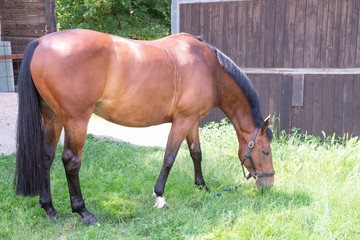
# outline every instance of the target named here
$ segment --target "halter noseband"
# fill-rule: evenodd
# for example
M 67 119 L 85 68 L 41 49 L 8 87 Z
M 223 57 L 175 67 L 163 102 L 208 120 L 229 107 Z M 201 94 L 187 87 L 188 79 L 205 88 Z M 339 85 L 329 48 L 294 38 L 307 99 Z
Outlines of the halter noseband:
M 245 155 L 243 160 L 241 161 L 242 169 L 244 176 L 246 179 L 250 179 L 251 177 L 255 177 L 256 181 L 258 178 L 265 177 L 275 176 L 275 171 L 273 172 L 258 172 L 253 161 L 251 154 L 251 152 L 255 144 L 254 142 L 256 138 L 257 134 L 259 130 L 259 127 L 257 127 L 254 132 L 251 140 L 248 144 L 248 149 Z M 248 174 L 248 176 L 246 176 L 244 166 L 244 162 L 247 160 L 245 159 L 249 159 L 251 163 L 253 170 L 253 172 Z

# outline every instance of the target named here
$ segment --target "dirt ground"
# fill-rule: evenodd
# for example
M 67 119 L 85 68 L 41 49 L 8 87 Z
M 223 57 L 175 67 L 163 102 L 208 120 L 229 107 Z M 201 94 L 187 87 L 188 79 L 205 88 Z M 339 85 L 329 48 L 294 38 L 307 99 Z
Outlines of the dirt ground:
M 88 127 L 88 132 L 98 137 L 106 137 L 114 140 L 130 142 L 135 145 L 150 146 L 158 146 L 165 147 L 166 145 L 167 137 L 170 130 L 171 124 L 164 124 L 156 126 L 144 128 L 131 128 L 118 125 L 111 123 L 94 115 L 90 120 Z M 18 106 L 17 103 L 17 93 L 0 93 L 0 154 L 10 155 L 16 151 L 16 126 Z M 63 142 L 63 133 L 60 142 Z

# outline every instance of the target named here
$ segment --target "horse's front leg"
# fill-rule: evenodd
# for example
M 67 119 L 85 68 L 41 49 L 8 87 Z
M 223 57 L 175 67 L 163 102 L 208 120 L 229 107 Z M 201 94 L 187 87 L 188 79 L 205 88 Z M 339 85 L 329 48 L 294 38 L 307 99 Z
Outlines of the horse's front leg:
M 153 196 L 157 198 L 154 207 L 161 208 L 167 208 L 167 206 L 164 197 L 163 198 L 164 189 L 169 173 L 173 165 L 178 152 L 180 146 L 197 119 L 196 120 L 187 118 L 188 119 L 174 119 L 172 125 L 169 135 L 166 149 L 165 154 L 163 165 L 155 186 L 154 189 Z
M 80 188 L 79 173 L 81 165 L 81 156 L 83 147 L 86 139 L 86 135 L 87 125 L 78 124 L 74 124 L 71 129 L 65 128 L 65 140 L 63 154 L 62 159 L 65 169 L 68 184 L 71 203 L 72 211 L 78 213 L 82 218 L 82 222 L 91 225 L 95 224 L 96 220 L 93 214 L 86 209 L 85 205 Z

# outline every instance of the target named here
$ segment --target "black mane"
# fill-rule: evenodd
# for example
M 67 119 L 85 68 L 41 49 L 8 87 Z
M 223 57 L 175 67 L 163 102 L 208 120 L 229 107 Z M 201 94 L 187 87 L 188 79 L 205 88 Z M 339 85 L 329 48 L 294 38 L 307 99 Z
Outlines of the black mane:
M 251 108 L 251 112 L 255 126 L 260 127 L 264 121 L 261 111 L 261 106 L 259 98 L 253 85 L 246 75 L 241 70 L 232 60 L 218 49 L 202 40 L 201 38 L 197 37 L 198 40 L 204 43 L 215 53 L 220 64 L 226 72 L 230 74 L 230 75 L 235 81 L 239 87 L 243 90 L 244 94 L 247 99 L 249 103 Z M 273 139 L 273 135 L 270 129 L 267 129 L 267 134 L 270 141 Z

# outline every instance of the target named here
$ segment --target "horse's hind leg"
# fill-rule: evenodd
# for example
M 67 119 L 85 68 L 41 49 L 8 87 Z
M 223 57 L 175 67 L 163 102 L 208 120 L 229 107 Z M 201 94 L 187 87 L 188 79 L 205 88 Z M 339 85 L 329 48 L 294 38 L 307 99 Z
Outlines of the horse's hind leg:
M 52 204 L 51 192 L 50 183 L 50 169 L 55 157 L 55 151 L 61 132 L 63 125 L 51 109 L 44 103 L 42 106 L 42 112 L 44 124 L 44 148 L 45 152 L 43 153 L 44 159 L 44 173 L 42 183 L 41 191 L 39 201 L 39 206 L 46 211 L 45 218 L 59 219 L 60 217 L 55 209 Z
M 93 214 L 88 211 L 85 206 L 80 187 L 79 174 L 80 169 L 81 165 L 81 160 L 82 150 L 85 143 L 88 120 L 76 121 L 72 121 L 71 123 L 65 124 L 65 137 L 64 148 L 63 152 L 62 159 L 65 169 L 68 184 L 71 203 L 72 211 L 78 213 L 82 218 L 82 222 L 91 225 L 95 224 L 96 220 Z
M 205 186 L 205 182 L 202 173 L 201 163 L 202 159 L 202 154 L 200 146 L 199 135 L 199 122 L 197 121 L 195 125 L 192 128 L 186 138 L 187 142 L 194 165 L 195 183 L 197 187 L 204 188 L 207 192 L 211 191 Z

